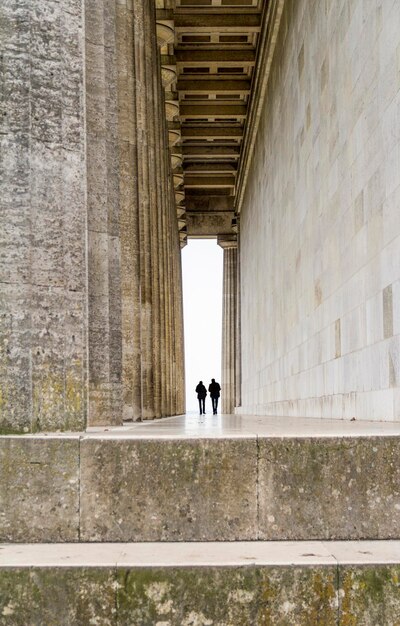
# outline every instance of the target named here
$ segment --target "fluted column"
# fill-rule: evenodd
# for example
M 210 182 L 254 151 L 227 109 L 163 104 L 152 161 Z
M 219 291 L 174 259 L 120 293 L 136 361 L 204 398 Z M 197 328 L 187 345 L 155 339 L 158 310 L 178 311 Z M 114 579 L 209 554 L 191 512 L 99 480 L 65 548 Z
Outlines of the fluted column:
M 161 417 L 161 345 L 160 302 L 160 274 L 161 266 L 159 254 L 160 236 L 160 206 L 161 200 L 160 174 L 158 154 L 163 147 L 158 142 L 157 129 L 159 116 L 158 97 L 159 76 L 156 71 L 158 64 L 158 53 L 156 37 L 155 7 L 153 2 L 148 2 L 146 6 L 145 17 L 145 36 L 148 52 L 146 56 L 146 79 L 148 94 L 148 132 L 149 144 L 148 157 L 149 161 L 150 203 L 150 218 L 151 228 L 150 232 L 151 246 L 151 272 L 152 312 L 151 319 L 152 327 L 153 397 L 153 418 Z
M 86 158 L 87 180 L 88 268 L 88 336 L 89 378 L 89 411 L 88 420 L 90 425 L 109 425 L 122 423 L 122 364 L 121 331 L 120 219 L 119 204 L 119 150 L 117 98 L 111 96 L 117 92 L 116 0 L 87 0 L 85 4 L 86 74 Z
M 123 412 L 123 419 L 136 421 L 142 417 L 141 399 L 141 343 L 140 320 L 141 316 L 139 210 L 137 143 L 136 102 L 136 83 L 134 57 L 133 18 L 133 8 L 131 3 L 127 0 L 117 4 L 118 83 L 120 171 L 119 181 L 120 197 L 121 246 L 122 334 Z
M 222 376 L 221 385 L 222 389 L 221 394 L 222 412 L 228 414 L 233 413 L 235 405 L 236 367 L 236 321 L 237 307 L 236 303 L 237 295 L 237 244 L 236 237 L 229 238 L 219 238 L 218 243 L 224 249 L 223 270 L 223 317 L 222 340 Z
M 238 215 L 237 220 L 238 233 L 237 234 L 237 277 L 236 300 L 236 360 L 235 383 L 235 407 L 241 407 L 241 268 L 240 245 L 240 240 L 239 217 Z
M 144 0 L 134 0 L 134 23 L 135 69 L 136 83 L 137 145 L 139 203 L 140 270 L 141 314 L 141 385 L 142 419 L 154 418 L 154 382 L 153 359 L 153 336 L 152 313 L 153 296 L 152 291 L 151 256 L 150 184 L 149 167 L 148 85 L 146 78 L 146 55 L 150 53 L 147 39 L 148 27 L 147 15 L 148 7 Z

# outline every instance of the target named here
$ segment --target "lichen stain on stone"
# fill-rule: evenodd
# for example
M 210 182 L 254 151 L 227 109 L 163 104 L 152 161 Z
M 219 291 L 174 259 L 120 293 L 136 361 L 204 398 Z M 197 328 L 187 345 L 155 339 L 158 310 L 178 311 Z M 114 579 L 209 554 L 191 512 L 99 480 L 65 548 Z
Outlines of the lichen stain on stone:
M 146 597 L 154 603 L 157 612 L 160 616 L 165 615 L 173 611 L 173 601 L 171 598 L 167 598 L 171 590 L 171 585 L 166 582 L 156 582 L 149 584 L 145 591 Z
M 276 569 L 267 574 L 262 574 L 261 588 L 260 588 L 257 626 L 293 626 L 336 626 L 337 606 L 337 597 L 334 582 L 334 573 L 330 571 L 325 573 L 320 571 L 314 572 L 307 569 L 294 568 L 289 571 Z
M 228 599 L 231 601 L 242 604 L 248 604 L 252 602 L 254 598 L 255 594 L 255 592 L 251 592 L 247 590 L 239 589 L 238 589 L 229 593 Z
M 320 572 L 312 573 L 312 599 L 310 603 L 310 607 L 303 612 L 301 624 L 305 626 L 323 625 L 326 626 L 336 626 L 336 598 L 337 600 L 336 590 L 331 577 L 323 577 Z
M 46 367 L 46 370 L 41 372 L 41 376 L 38 380 L 34 381 L 32 395 L 32 431 L 49 430 L 67 430 L 76 427 L 83 427 L 82 404 L 82 381 L 75 375 L 63 372 L 59 374 L 50 371 Z M 76 372 L 79 368 L 79 361 L 75 365 Z
M 357 622 L 355 616 L 351 612 L 352 601 L 353 579 L 351 573 L 347 573 L 343 578 L 341 586 L 339 593 L 341 600 L 341 611 L 340 622 L 341 626 L 357 626 Z
M 9 616 L 14 614 L 15 607 L 13 603 L 10 602 L 10 603 L 3 607 L 2 611 L 2 615 L 5 616 Z
M 213 620 L 207 619 L 202 612 L 191 611 L 187 616 L 185 616 L 182 622 L 182 626 L 211 626 L 214 624 Z
M 261 605 L 258 616 L 259 626 L 273 626 L 272 613 L 272 604 L 275 599 L 277 595 L 277 590 L 275 586 L 273 586 L 269 578 L 267 576 L 263 581 L 261 586 L 260 595 Z

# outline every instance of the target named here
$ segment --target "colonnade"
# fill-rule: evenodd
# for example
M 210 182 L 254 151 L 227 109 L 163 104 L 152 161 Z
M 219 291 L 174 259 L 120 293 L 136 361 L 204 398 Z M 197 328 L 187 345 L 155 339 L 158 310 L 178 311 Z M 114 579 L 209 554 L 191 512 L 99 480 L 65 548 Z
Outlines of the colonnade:
M 165 116 L 165 103 L 161 80 L 160 54 L 157 45 L 154 3 L 137 0 L 133 3 L 118 4 L 117 36 L 119 44 L 119 80 L 120 134 L 122 141 L 123 159 L 129 145 L 133 147 L 133 155 L 125 159 L 126 167 L 120 171 L 120 187 L 126 191 L 121 208 L 122 220 L 128 227 L 121 232 L 122 258 L 122 313 L 123 411 L 125 419 L 149 419 L 183 412 L 183 325 L 180 247 Z M 126 177 L 126 168 L 131 175 Z
M 7 64 L 1 98 L 4 109 L 0 139 L 0 167 L 3 184 L 2 266 L 0 276 L 2 311 L 0 350 L 0 432 L 25 432 L 41 430 L 82 430 L 88 425 L 122 425 L 123 419 L 138 420 L 183 413 L 184 405 L 183 325 L 180 247 L 156 29 L 154 3 L 146 0 L 47 0 L 9 0 L 2 8 L 1 45 Z

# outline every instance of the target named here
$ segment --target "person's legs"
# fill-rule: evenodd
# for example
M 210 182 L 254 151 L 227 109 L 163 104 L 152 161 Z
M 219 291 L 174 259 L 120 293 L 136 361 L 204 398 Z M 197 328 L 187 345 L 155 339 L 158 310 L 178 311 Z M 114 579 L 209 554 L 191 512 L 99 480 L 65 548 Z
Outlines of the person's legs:
M 213 397 L 212 396 L 212 400 L 213 414 L 217 413 L 216 412 L 217 402 L 217 398 Z
M 199 403 L 200 415 L 202 414 L 202 400 L 200 397 L 198 400 Z
M 203 398 L 202 401 L 202 409 L 204 415 L 205 413 L 205 398 Z
M 215 398 L 215 414 L 217 414 L 218 404 L 218 398 L 219 397 Z

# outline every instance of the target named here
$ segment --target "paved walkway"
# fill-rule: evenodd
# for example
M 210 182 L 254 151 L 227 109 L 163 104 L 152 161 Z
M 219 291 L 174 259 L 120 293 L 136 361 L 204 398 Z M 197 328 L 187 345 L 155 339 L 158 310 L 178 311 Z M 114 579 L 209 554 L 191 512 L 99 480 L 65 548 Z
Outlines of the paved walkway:
M 258 416 L 217 415 L 207 414 L 203 416 L 192 414 L 167 418 L 145 422 L 134 423 L 120 427 L 94 428 L 89 428 L 86 435 L 94 437 L 98 436 L 148 438 L 246 438 L 258 436 L 275 438 L 312 437 L 369 436 L 395 436 L 400 435 L 400 422 L 353 421 L 325 419 Z

